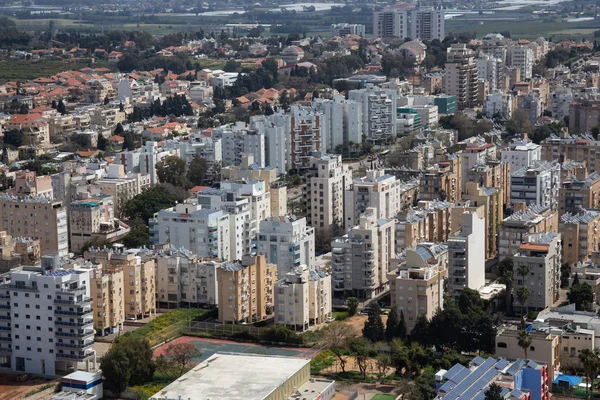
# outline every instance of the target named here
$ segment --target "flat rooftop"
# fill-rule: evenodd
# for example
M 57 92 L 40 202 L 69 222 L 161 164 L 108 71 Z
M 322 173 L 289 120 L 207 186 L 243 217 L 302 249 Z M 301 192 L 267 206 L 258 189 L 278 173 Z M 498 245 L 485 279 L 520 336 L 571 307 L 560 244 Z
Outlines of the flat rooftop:
M 262 400 L 279 387 L 306 365 L 310 363 L 309 359 L 229 353 L 217 353 L 195 367 L 190 371 L 151 397 L 155 400 L 180 398 L 194 400 L 212 400 L 216 399 L 239 400 Z

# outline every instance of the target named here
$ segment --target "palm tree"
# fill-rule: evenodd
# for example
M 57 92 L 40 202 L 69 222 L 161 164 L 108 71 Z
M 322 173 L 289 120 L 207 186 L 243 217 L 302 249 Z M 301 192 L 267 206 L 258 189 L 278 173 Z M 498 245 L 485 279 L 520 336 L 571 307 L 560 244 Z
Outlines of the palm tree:
M 512 309 L 512 294 L 514 278 L 514 266 L 513 259 L 509 257 L 504 259 L 498 263 L 497 270 L 497 274 L 499 275 L 500 281 L 506 285 L 505 296 L 506 309 L 509 311 Z
M 584 367 L 584 371 L 586 376 L 586 398 L 588 393 L 588 386 L 591 388 L 590 393 L 590 398 L 592 397 L 593 391 L 594 380 L 600 368 L 600 351 L 597 349 L 592 350 L 590 349 L 582 349 L 579 355 L 579 358 Z M 591 385 L 587 385 L 591 379 Z
M 530 270 L 529 266 L 521 264 L 517 268 L 517 272 L 521 277 L 521 283 L 523 287 L 526 287 L 526 282 L 525 277 L 529 274 Z M 525 300 L 526 302 L 528 295 L 529 297 L 529 291 L 527 291 L 527 297 L 526 295 Z M 523 306 L 523 303 L 521 303 L 521 306 Z M 522 314 L 522 309 L 521 312 Z
M 516 295 L 519 302 L 521 306 L 521 316 L 524 316 L 523 311 L 524 305 L 528 298 L 530 293 L 528 288 L 524 286 L 520 286 L 516 291 Z
M 522 348 L 524 351 L 526 361 L 527 359 L 527 351 L 528 349 L 531 345 L 532 341 L 531 334 L 528 332 L 523 330 L 519 332 L 518 341 L 518 346 Z

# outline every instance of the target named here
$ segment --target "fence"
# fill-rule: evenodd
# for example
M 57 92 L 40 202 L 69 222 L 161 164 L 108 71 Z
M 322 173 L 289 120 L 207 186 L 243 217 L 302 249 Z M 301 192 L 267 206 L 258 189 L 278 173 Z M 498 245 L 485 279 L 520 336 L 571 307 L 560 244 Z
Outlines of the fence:
M 570 396 L 574 398 L 578 398 L 587 399 L 590 395 L 589 390 L 587 393 L 585 388 L 578 387 L 564 388 L 557 385 L 552 385 L 552 393 L 557 395 Z M 597 389 L 593 389 L 595 390 L 591 393 L 591 399 L 600 399 L 600 393 Z
M 265 328 L 262 328 L 250 325 L 218 324 L 209 322 L 193 321 L 187 321 L 180 334 L 186 335 L 197 336 L 203 334 L 207 334 L 216 337 L 234 338 L 237 336 L 242 339 L 254 338 L 259 341 L 264 334 Z
M 182 335 L 182 332 L 188 323 L 190 321 L 179 321 L 157 332 L 149 334 L 146 338 L 150 344 L 152 348 L 156 347 L 162 344 L 173 340 L 178 337 Z

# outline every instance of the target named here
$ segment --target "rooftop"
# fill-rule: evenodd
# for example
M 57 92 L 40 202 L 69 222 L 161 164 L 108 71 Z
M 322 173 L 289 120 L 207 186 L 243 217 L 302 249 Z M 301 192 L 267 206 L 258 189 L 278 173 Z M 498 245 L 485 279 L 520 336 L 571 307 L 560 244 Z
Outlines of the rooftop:
M 223 399 L 234 400 L 263 400 L 300 370 L 310 363 L 308 359 L 229 353 L 217 353 L 154 395 L 151 399 L 180 398 L 188 398 L 193 394 L 195 400 Z
M 589 210 L 581 209 L 579 213 L 575 214 L 568 213 L 564 214 L 561 218 L 561 223 L 568 224 L 586 224 L 591 222 L 600 215 L 600 212 L 596 210 Z

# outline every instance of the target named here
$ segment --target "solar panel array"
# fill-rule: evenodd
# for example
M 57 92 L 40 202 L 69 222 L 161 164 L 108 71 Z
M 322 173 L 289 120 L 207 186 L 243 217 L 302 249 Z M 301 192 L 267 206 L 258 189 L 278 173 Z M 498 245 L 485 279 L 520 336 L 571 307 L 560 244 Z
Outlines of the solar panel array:
M 490 357 L 457 385 L 444 397 L 445 400 L 466 399 L 470 399 L 480 390 L 484 388 L 497 373 L 497 371 L 493 368 L 496 363 L 495 359 Z M 482 377 L 486 376 L 491 370 L 493 373 L 492 377 L 487 381 L 483 381 Z M 470 393 L 470 396 L 467 396 L 466 393 Z
M 60 277 L 69 275 L 73 273 L 73 271 L 71 270 L 58 270 L 54 271 L 50 271 L 45 273 L 45 276 L 52 277 Z

